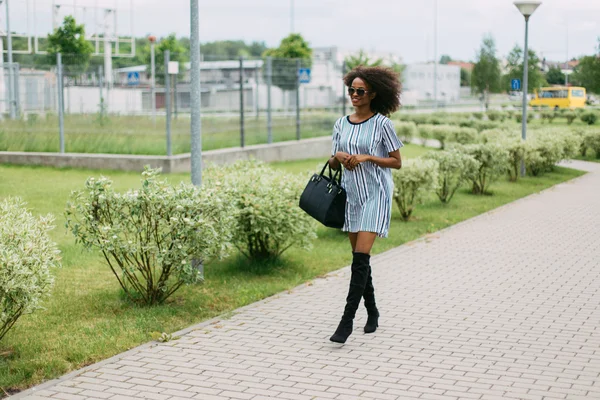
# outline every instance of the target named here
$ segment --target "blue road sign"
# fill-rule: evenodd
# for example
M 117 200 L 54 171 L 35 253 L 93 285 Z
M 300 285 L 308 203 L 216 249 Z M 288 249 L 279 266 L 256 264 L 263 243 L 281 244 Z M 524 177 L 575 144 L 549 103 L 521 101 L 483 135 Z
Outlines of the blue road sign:
M 515 91 L 517 91 L 521 90 L 521 80 L 519 79 L 512 79 L 511 82 L 511 89 Z
M 140 76 L 139 72 L 128 72 L 127 79 L 127 84 L 132 86 L 139 85 L 140 81 Z
M 299 82 L 302 83 L 310 83 L 311 79 L 311 69 L 307 68 L 300 68 L 299 71 Z

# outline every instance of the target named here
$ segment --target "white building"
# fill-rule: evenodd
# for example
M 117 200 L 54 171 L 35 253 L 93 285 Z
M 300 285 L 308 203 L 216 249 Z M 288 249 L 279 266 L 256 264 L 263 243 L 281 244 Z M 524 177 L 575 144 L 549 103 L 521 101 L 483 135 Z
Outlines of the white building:
M 403 76 L 403 105 L 416 105 L 418 102 L 434 100 L 434 64 L 411 64 L 406 67 Z M 460 100 L 460 67 L 455 65 L 444 65 L 438 64 L 437 69 L 437 99 L 439 103 L 452 103 Z

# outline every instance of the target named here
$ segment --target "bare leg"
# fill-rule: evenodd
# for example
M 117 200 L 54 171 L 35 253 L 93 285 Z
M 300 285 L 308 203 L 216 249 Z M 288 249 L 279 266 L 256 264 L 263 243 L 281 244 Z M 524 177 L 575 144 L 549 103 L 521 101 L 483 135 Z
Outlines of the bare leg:
M 352 247 L 354 247 L 354 251 L 358 253 L 370 254 L 373 245 L 377 234 L 373 232 L 366 232 L 362 231 L 357 233 L 356 245 Z
M 352 249 L 353 254 L 355 251 L 358 234 L 359 233 L 355 233 L 349 232 L 349 234 L 348 234 Z

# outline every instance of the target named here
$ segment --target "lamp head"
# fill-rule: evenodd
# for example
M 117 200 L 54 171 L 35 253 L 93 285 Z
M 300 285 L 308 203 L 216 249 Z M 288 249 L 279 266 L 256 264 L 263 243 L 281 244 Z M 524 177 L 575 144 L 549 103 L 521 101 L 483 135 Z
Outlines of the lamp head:
M 525 18 L 529 18 L 534 12 L 541 4 L 541 1 L 531 0 L 521 0 L 513 2 L 518 9 Z

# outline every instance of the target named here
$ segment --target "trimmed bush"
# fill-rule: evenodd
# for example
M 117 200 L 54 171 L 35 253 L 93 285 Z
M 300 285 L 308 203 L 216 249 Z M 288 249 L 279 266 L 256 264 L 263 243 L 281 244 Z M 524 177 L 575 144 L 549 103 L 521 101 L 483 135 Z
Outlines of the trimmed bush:
M 453 128 L 447 138 L 447 142 L 453 142 L 463 144 L 467 144 L 476 143 L 480 141 L 480 136 L 477 130 L 472 128 L 460 127 L 453 127 Z
M 54 280 L 50 273 L 51 269 L 60 266 L 59 252 L 56 244 L 51 241 L 48 232 L 53 229 L 52 225 L 54 218 L 50 215 L 35 218 L 25 207 L 25 203 L 17 198 L 9 198 L 0 201 L 0 341 L 4 337 L 22 315 L 30 313 L 42 308 L 41 302 L 49 293 L 53 285 Z
M 160 178 L 160 170 L 147 169 L 142 173 L 141 188 L 121 193 L 115 191 L 110 180 L 104 177 L 87 179 L 84 190 L 73 192 L 66 208 L 67 226 L 78 241 L 87 248 L 96 248 L 101 252 L 125 293 L 131 300 L 149 305 L 162 303 L 183 285 L 200 282 L 203 278 L 191 260 L 206 261 L 226 254 L 230 240 L 232 220 L 227 202 L 223 201 L 216 188 L 198 188 L 190 184 L 182 183 L 178 186 L 172 186 Z
M 482 120 L 483 119 L 484 113 L 480 112 L 473 112 L 472 115 L 475 119 L 480 120 Z
M 600 159 L 600 129 L 595 131 L 591 131 L 586 133 L 583 137 L 583 145 L 586 149 L 588 148 L 594 151 L 596 159 Z
M 479 168 L 479 162 L 469 155 L 453 149 L 448 151 L 433 151 L 426 154 L 423 158 L 434 160 L 438 163 L 438 180 L 437 187 L 435 191 L 438 197 L 442 203 L 449 203 L 456 191 L 469 177 L 474 175 Z
M 425 195 L 436 190 L 438 179 L 438 165 L 435 160 L 415 159 L 406 161 L 401 169 L 392 171 L 394 186 L 394 199 L 400 211 L 401 216 L 404 221 L 408 221 L 416 205 L 422 201 Z
M 593 125 L 597 122 L 598 117 L 596 113 L 592 111 L 590 111 L 582 113 L 580 117 L 581 121 L 589 125 Z
M 232 213 L 234 220 L 232 236 L 232 243 L 244 256 L 253 261 L 274 260 L 281 256 L 283 252 L 293 246 L 310 249 L 315 238 L 318 223 L 298 207 L 300 196 L 308 180 L 308 176 L 285 173 L 276 170 L 264 163 L 257 161 L 239 161 L 231 165 L 208 168 L 206 186 L 219 185 L 222 194 L 233 208 Z
M 577 117 L 577 115 L 574 111 L 570 110 L 564 114 L 568 124 L 571 125 Z
M 491 184 L 501 176 L 505 174 L 508 168 L 508 151 L 502 145 L 494 143 L 489 143 L 485 144 L 475 144 L 462 146 L 462 151 L 470 155 L 479 162 L 479 169 L 469 176 L 473 186 L 471 191 L 475 194 L 484 194 L 489 193 L 489 188 Z M 461 147 L 457 148 L 461 151 Z
M 527 123 L 529 123 L 533 120 L 534 116 L 533 112 L 528 112 L 527 115 Z M 522 123 L 522 113 L 517 113 L 516 115 L 515 113 L 515 118 L 518 123 Z
M 411 143 L 418 134 L 418 130 L 417 126 L 414 122 L 410 122 L 394 121 L 394 125 L 397 135 L 401 139 L 403 143 L 407 144 Z

